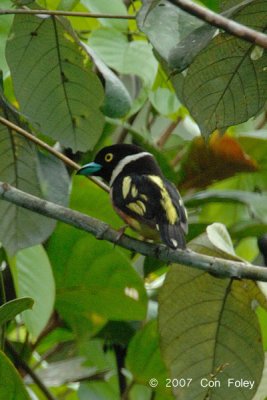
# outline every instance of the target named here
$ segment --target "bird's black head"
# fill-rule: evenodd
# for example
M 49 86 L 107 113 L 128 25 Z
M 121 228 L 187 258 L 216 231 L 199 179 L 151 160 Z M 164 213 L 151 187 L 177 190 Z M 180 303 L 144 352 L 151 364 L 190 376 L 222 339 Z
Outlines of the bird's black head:
M 139 153 L 143 153 L 145 150 L 137 146 L 128 144 L 118 144 L 106 147 L 105 147 L 98 152 L 95 157 L 94 161 L 81 167 L 76 174 L 85 175 L 98 176 L 103 178 L 105 181 L 110 182 L 114 170 L 123 159 L 128 156 L 133 156 Z

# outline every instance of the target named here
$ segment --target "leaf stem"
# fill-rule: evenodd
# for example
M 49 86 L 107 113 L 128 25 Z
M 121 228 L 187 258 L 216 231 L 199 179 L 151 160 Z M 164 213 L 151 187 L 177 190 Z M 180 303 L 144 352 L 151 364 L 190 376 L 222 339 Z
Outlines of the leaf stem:
M 115 19 L 123 19 L 132 20 L 137 18 L 135 16 L 127 15 L 118 15 L 98 13 L 80 12 L 69 11 L 59 10 L 47 10 L 41 9 L 43 10 L 24 8 L 26 9 L 0 9 L 0 15 L 20 14 L 37 15 L 47 15 L 62 16 L 81 17 L 92 18 Z

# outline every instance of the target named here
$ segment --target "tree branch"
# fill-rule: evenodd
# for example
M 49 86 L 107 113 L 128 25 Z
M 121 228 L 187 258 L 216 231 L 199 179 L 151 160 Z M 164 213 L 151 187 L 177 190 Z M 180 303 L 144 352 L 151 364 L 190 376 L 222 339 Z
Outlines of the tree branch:
M 155 257 L 166 263 L 179 263 L 193 267 L 208 272 L 214 273 L 222 277 L 243 278 L 263 281 L 267 281 L 267 268 L 256 266 L 243 262 L 237 262 L 199 254 L 189 250 L 173 250 L 163 245 L 153 244 L 134 239 L 124 234 L 118 241 L 118 232 L 105 223 L 89 216 L 53 203 L 44 200 L 14 188 L 6 183 L 0 182 L 0 198 L 22 207 L 46 216 L 63 222 L 92 234 L 98 239 L 102 239 L 118 245 L 126 249 L 148 256 Z
M 167 0 L 171 3 L 177 6 L 188 13 L 204 21 L 213 26 L 215 26 L 239 38 L 257 45 L 267 49 L 267 35 L 252 29 L 239 23 L 224 17 L 220 15 L 189 0 Z
M 78 12 L 71 11 L 55 10 L 47 10 L 41 9 L 43 10 L 24 8 L 26 9 L 0 9 L 0 15 L 20 14 L 37 15 L 51 15 L 60 16 L 83 17 L 92 18 L 121 19 L 125 19 L 129 20 L 132 19 L 136 19 L 136 17 L 135 16 L 127 15 L 120 15 L 104 14 L 100 13 Z

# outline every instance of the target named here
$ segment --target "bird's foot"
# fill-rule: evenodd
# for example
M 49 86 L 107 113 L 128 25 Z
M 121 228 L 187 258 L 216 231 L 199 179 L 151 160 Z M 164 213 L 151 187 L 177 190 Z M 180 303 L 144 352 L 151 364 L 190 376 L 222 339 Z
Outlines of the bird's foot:
M 129 226 L 130 225 L 125 225 L 121 227 L 117 232 L 118 233 L 115 240 L 114 245 L 115 246 L 120 240 L 123 235 L 124 235 L 125 231 Z

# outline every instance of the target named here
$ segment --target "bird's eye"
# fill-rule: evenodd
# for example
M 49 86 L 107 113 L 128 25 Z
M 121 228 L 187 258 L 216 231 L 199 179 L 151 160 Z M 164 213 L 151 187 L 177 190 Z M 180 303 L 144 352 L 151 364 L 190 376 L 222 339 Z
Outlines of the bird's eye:
M 105 156 L 105 161 L 107 162 L 111 162 L 113 158 L 113 154 L 111 153 L 107 153 Z

